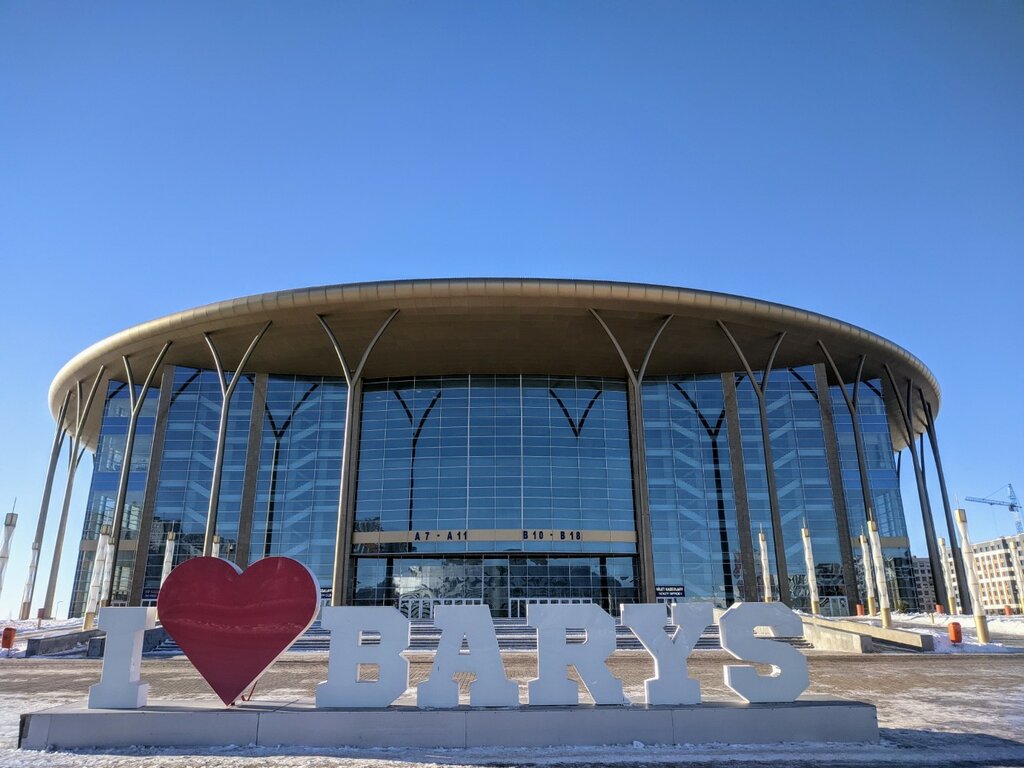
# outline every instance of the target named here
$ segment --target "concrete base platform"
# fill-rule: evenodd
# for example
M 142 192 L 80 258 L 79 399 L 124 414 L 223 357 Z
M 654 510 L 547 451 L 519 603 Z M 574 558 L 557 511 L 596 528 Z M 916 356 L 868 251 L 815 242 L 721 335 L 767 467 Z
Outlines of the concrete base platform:
M 638 741 L 648 744 L 691 744 L 704 743 L 765 744 L 785 742 L 878 742 L 879 735 L 874 705 L 825 697 L 807 697 L 789 704 L 745 704 L 741 702 L 710 702 L 689 706 L 632 706 L 524 707 L 513 709 L 484 709 L 422 710 L 409 707 L 393 707 L 381 710 L 317 710 L 310 699 L 252 702 L 229 708 L 213 703 L 163 701 L 138 710 L 91 710 L 82 705 L 66 705 L 21 716 L 19 747 L 30 749 L 118 748 L 134 746 L 221 746 L 254 744 L 264 746 L 460 748 L 490 746 L 528 747 L 627 744 Z

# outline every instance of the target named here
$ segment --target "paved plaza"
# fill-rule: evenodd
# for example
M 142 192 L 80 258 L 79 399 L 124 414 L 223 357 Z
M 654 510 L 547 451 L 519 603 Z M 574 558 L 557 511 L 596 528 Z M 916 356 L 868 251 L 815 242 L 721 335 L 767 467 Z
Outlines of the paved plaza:
M 460 764 L 465 765 L 687 763 L 771 764 L 775 767 L 820 764 L 858 765 L 899 764 L 1024 765 L 1024 654 L 944 655 L 884 654 L 856 656 L 809 652 L 811 692 L 875 703 L 884 740 L 881 746 L 736 748 L 723 746 L 673 747 L 638 745 L 612 748 L 467 751 L 324 750 L 271 752 L 243 747 L 233 750 L 141 750 L 117 753 L 39 753 L 15 750 L 19 713 L 84 698 L 87 688 L 99 678 L 99 661 L 13 659 L 0 661 L 0 685 L 5 705 L 0 721 L 0 766 L 201 766 L 208 768 L 254 764 L 279 766 L 336 765 Z M 293 654 L 277 662 L 260 682 L 253 698 L 312 697 L 316 683 L 326 678 L 326 656 L 319 654 Z M 151 686 L 150 699 L 215 699 L 211 692 L 186 659 L 145 659 L 142 673 Z M 698 652 L 690 659 L 691 674 L 700 680 L 705 700 L 734 698 L 722 683 L 722 665 L 733 660 L 723 652 Z M 640 700 L 644 679 L 652 674 L 652 660 L 643 652 L 616 652 L 608 662 L 613 672 L 624 680 L 627 695 Z M 525 681 L 535 675 L 536 659 L 533 653 L 508 653 L 503 656 L 508 674 L 520 682 L 521 697 L 525 698 Z M 429 654 L 412 654 L 412 683 L 425 679 L 432 659 Z M 411 688 L 400 704 L 414 701 Z

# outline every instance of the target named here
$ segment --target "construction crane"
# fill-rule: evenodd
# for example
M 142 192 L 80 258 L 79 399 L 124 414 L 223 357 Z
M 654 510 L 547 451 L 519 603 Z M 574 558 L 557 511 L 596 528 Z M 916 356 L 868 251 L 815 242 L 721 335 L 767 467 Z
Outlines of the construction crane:
M 965 497 L 966 502 L 967 501 L 1008 507 L 1011 513 L 1015 514 L 1015 523 L 1017 534 L 1024 534 L 1024 520 L 1022 520 L 1022 512 L 1021 505 L 1013 489 L 1012 484 L 1007 484 L 1007 488 L 1009 501 L 996 500 L 988 498 L 970 497 Z

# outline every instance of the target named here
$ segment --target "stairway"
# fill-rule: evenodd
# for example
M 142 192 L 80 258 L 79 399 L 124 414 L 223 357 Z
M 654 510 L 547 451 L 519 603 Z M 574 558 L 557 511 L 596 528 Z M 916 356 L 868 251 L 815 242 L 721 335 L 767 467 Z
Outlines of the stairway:
M 497 618 L 493 620 L 500 651 L 535 651 L 537 643 L 536 630 L 526 625 L 523 619 Z M 410 628 L 410 651 L 432 651 L 437 649 L 441 632 L 429 619 L 413 619 Z M 328 652 L 330 634 L 317 620 L 291 647 L 287 653 L 318 652 Z M 616 624 L 616 650 L 642 650 L 643 646 L 628 627 Z M 720 650 L 719 627 L 715 623 L 705 628 L 694 650 Z M 178 655 L 182 652 L 173 639 L 169 638 L 148 654 L 144 654 L 148 657 Z M 814 647 L 802 637 L 776 638 L 803 651 Z M 583 642 L 586 634 L 581 630 L 568 630 L 567 635 L 569 642 Z M 372 645 L 375 641 L 371 635 L 367 642 Z

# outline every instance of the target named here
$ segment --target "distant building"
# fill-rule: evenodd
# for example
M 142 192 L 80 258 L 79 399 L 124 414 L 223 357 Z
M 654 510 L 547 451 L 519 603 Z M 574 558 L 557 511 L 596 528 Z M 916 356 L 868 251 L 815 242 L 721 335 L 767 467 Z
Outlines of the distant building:
M 1018 534 L 1014 536 L 1002 537 L 986 541 L 978 542 L 973 544 L 982 602 L 986 613 L 995 614 L 1003 614 L 1007 606 L 1015 613 L 1024 612 L 1024 534 Z M 955 572 L 949 559 L 951 578 L 956 585 Z M 915 573 L 918 568 L 915 561 Z
M 937 602 L 935 590 L 935 585 L 931 571 L 929 558 L 914 556 L 913 561 L 914 576 L 919 600 L 922 608 L 927 611 L 932 611 Z

